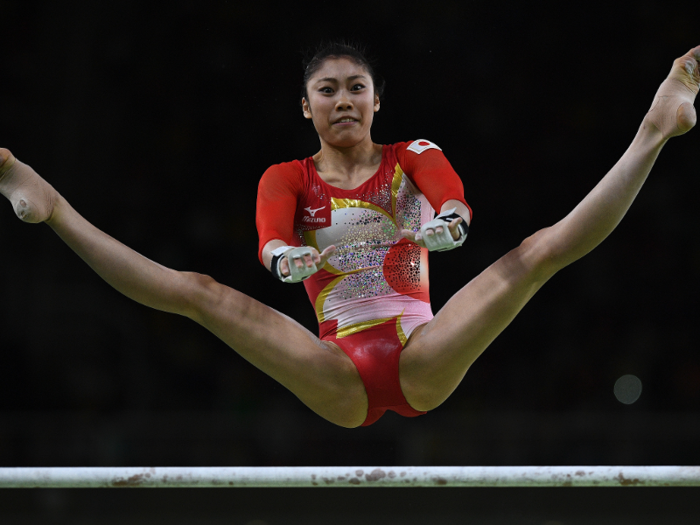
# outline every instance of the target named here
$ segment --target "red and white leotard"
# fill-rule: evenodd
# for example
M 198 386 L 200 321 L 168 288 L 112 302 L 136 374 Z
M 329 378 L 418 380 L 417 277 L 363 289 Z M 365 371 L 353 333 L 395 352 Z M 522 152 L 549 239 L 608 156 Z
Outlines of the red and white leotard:
M 399 349 L 395 356 L 397 375 L 398 355 L 413 330 L 433 318 L 429 300 L 428 265 L 427 250 L 403 238 L 401 229 L 418 231 L 423 223 L 430 221 L 446 200 L 455 199 L 465 203 L 461 181 L 439 148 L 431 142 L 421 140 L 383 146 L 381 163 L 377 172 L 358 188 L 347 190 L 328 185 L 318 174 L 312 158 L 275 165 L 267 170 L 260 181 L 257 204 L 257 225 L 259 233 L 259 255 L 262 262 L 262 250 L 269 241 L 279 239 L 291 246 L 312 246 L 320 252 L 334 244 L 337 250 L 322 269 L 303 281 L 319 322 L 321 339 L 335 342 L 346 351 L 351 339 L 365 346 L 370 333 L 378 334 L 377 327 L 390 327 Z M 367 381 L 358 365 L 368 390 Z

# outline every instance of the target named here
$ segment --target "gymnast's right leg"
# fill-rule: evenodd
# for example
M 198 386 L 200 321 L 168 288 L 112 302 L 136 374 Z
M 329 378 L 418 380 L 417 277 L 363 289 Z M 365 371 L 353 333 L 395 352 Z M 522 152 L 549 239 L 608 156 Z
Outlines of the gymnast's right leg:
M 340 349 L 322 342 L 310 332 L 288 317 L 237 291 L 218 283 L 210 277 L 196 273 L 175 271 L 149 260 L 96 228 L 76 212 L 58 192 L 27 165 L 16 160 L 8 150 L 0 148 L 0 193 L 10 200 L 17 215 L 27 223 L 46 222 L 93 270 L 118 291 L 140 303 L 159 310 L 183 315 L 197 322 L 212 332 L 247 360 L 289 389 L 317 414 L 340 426 L 351 427 L 362 425 L 367 413 L 367 399 L 363 384 L 354 365 Z

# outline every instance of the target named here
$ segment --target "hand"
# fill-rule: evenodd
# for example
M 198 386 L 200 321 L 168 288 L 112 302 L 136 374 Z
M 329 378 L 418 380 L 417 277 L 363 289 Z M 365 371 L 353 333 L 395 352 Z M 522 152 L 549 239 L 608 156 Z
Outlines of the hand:
M 405 238 L 424 248 L 427 248 L 423 235 L 432 237 L 436 234 L 443 234 L 445 226 L 446 226 L 452 237 L 456 242 L 460 237 L 460 232 L 458 226 L 463 220 L 460 216 L 458 218 L 449 223 L 441 220 L 439 222 L 434 229 L 430 227 L 422 229 L 418 232 L 414 232 L 406 229 L 402 229 L 401 234 Z M 430 226 L 429 222 L 424 226 Z
M 323 267 L 328 259 L 335 253 L 336 249 L 337 248 L 333 245 L 326 247 L 320 254 L 314 247 L 307 247 L 311 253 L 311 254 L 304 257 L 297 257 L 293 258 L 293 262 L 299 270 L 304 267 L 311 268 L 315 266 L 317 270 Z M 280 274 L 284 277 L 290 276 L 289 258 L 285 255 L 280 262 L 279 267 Z

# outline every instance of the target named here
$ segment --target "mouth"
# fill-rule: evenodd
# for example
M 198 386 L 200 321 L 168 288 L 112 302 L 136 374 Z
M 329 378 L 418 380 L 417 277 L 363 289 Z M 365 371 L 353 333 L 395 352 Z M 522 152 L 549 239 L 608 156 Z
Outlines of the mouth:
M 359 122 L 358 120 L 350 117 L 346 117 L 335 121 L 333 124 L 336 125 L 340 124 L 341 125 L 346 125 L 353 124 Z

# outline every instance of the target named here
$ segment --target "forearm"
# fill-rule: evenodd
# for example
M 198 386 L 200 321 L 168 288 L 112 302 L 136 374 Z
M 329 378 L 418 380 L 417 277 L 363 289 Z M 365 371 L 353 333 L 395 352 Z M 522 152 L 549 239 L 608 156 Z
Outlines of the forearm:
M 658 131 L 647 125 L 645 119 L 631 145 L 616 164 L 594 188 L 566 217 L 548 229 L 548 241 L 552 259 L 558 266 L 563 267 L 580 258 L 597 246 L 614 230 L 628 210 L 648 176 L 662 148 L 666 141 Z

